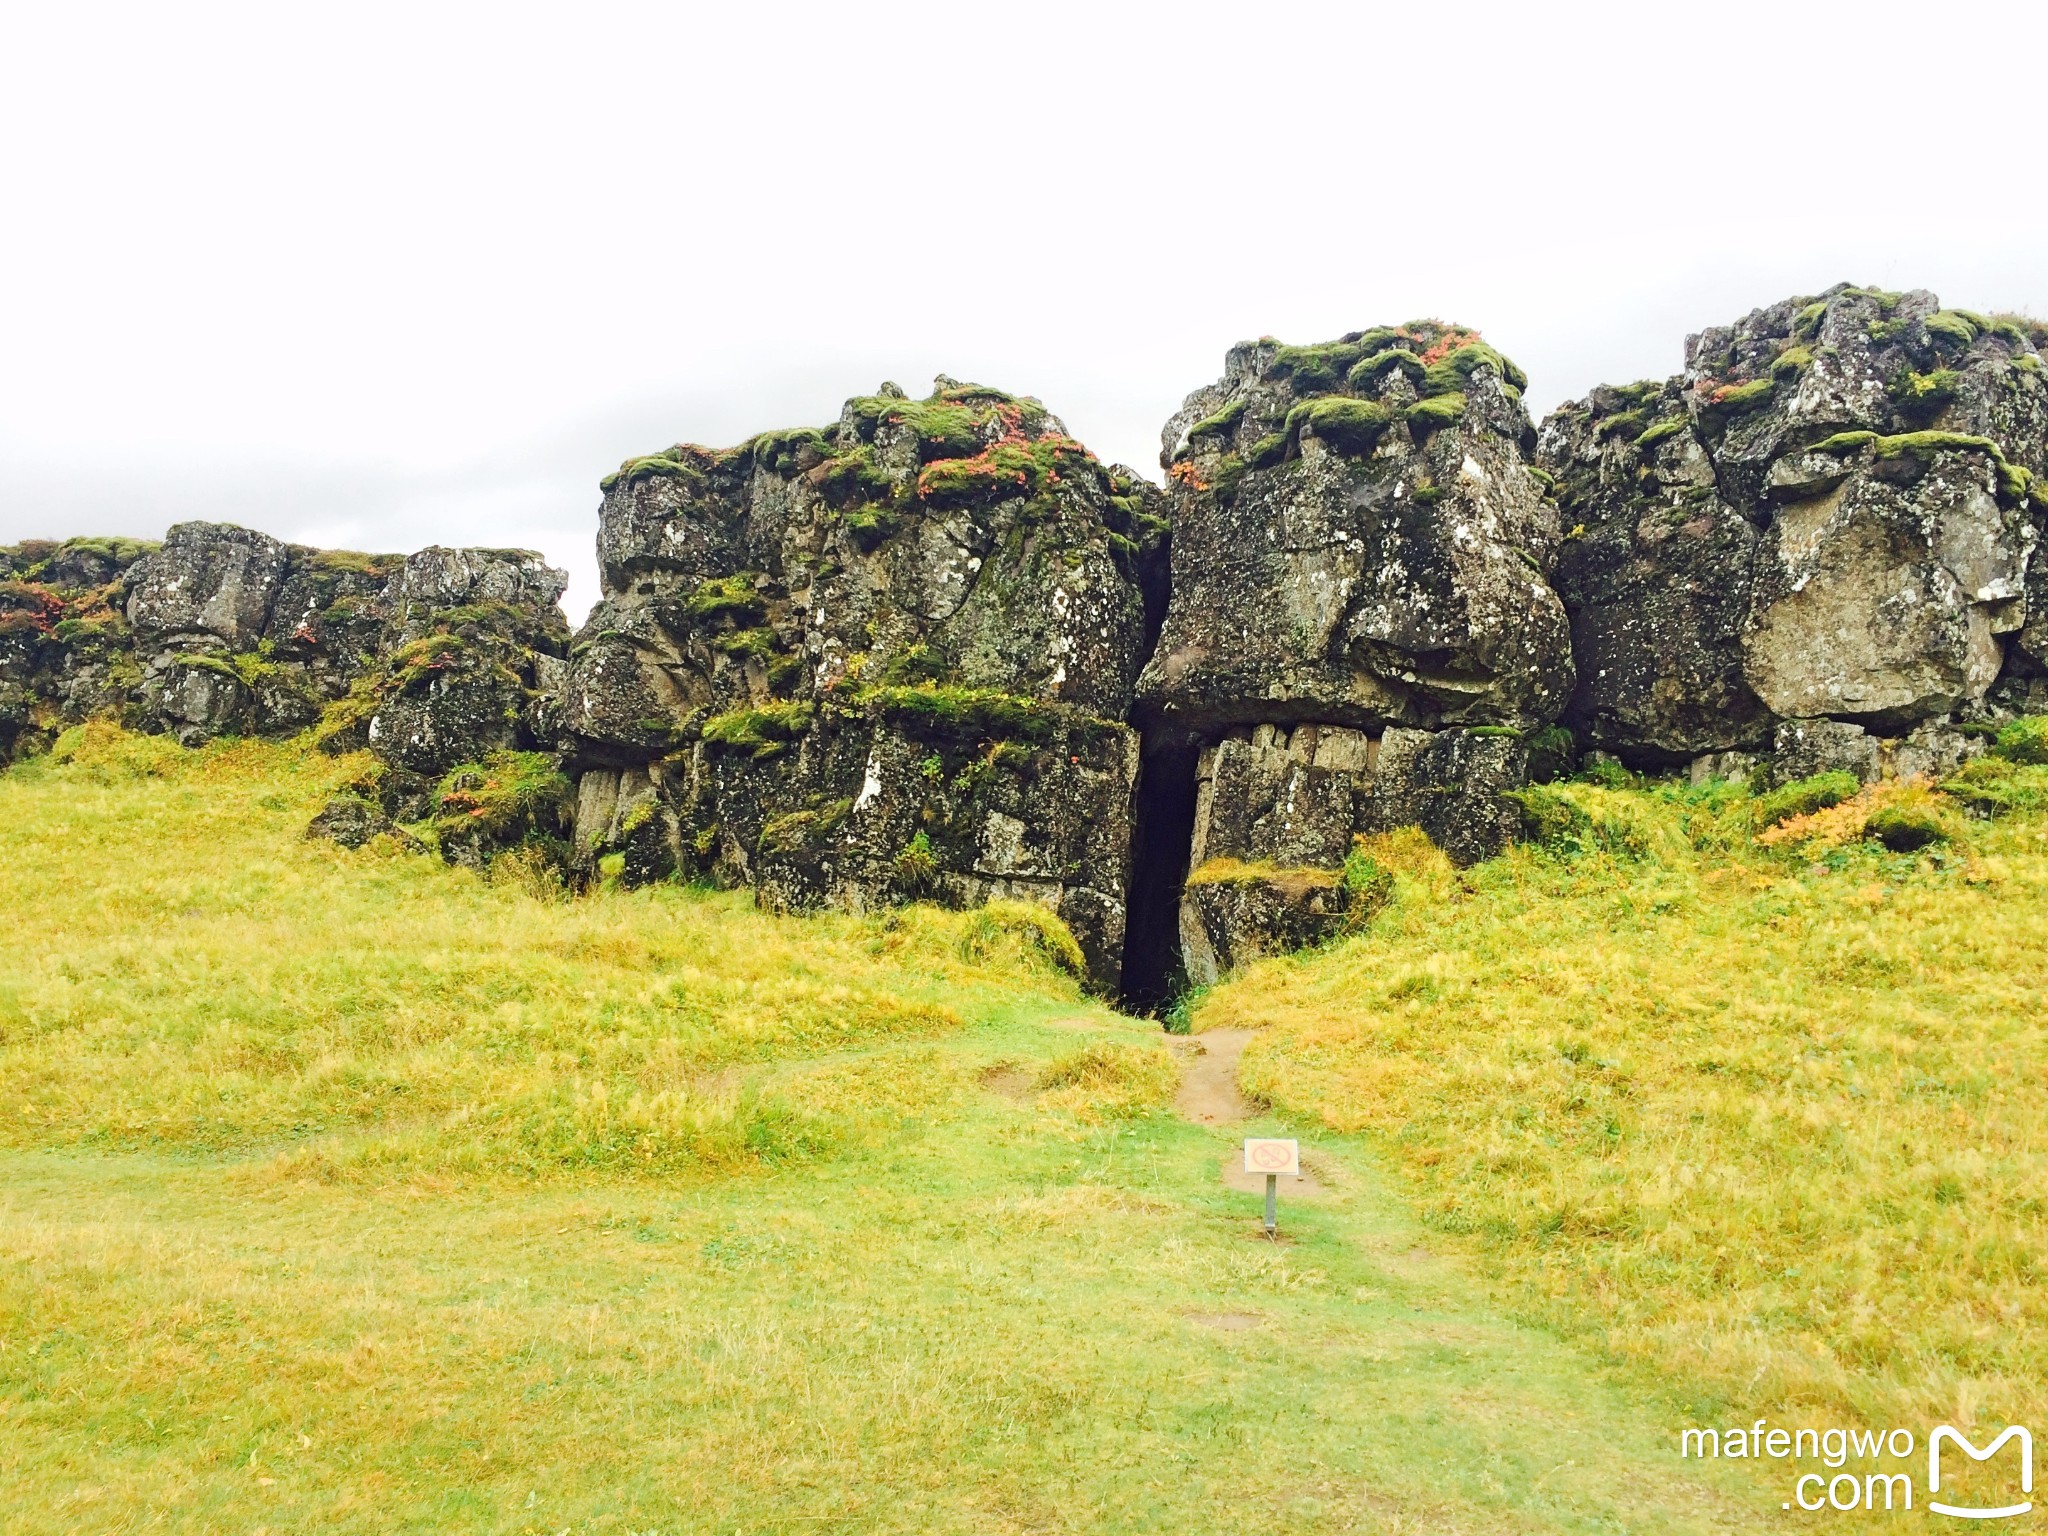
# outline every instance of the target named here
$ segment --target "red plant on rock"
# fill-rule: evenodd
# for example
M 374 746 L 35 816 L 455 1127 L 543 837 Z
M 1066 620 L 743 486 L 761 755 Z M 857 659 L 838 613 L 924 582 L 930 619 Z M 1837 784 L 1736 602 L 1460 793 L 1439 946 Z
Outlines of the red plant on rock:
M 49 636 L 64 615 L 65 605 L 63 599 L 46 587 L 36 583 L 19 581 L 0 582 L 0 634 L 34 633 L 40 636 Z

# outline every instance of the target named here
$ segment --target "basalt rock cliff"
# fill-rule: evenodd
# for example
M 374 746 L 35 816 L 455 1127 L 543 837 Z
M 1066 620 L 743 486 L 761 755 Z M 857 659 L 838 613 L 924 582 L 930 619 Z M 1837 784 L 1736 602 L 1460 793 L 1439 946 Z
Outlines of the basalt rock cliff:
M 558 775 L 515 760 L 552 745 L 569 631 L 557 604 L 567 579 L 528 551 L 430 548 L 406 557 L 313 550 L 232 525 L 193 522 L 174 526 L 161 544 L 101 538 L 0 548 L 0 762 L 47 746 L 63 728 L 102 715 L 194 745 L 222 735 L 287 735 L 311 729 L 328 749 L 371 748 L 379 765 L 326 820 L 327 829 L 356 842 L 399 821 L 446 821 L 443 851 L 475 861 L 489 852 L 485 825 L 518 839 L 566 816 L 566 783 L 560 784 L 561 813 L 551 817 L 535 794 L 512 819 L 473 815 L 472 793 L 500 773 L 528 785 Z
M 1636 769 L 1785 781 L 1844 767 L 1865 779 L 1953 769 L 2000 719 L 2048 711 L 2048 394 L 2042 325 L 1844 285 L 1688 338 L 1679 376 L 1596 391 L 1532 426 L 1518 368 L 1470 329 L 1429 320 L 1375 328 L 1317 346 L 1242 343 L 1164 429 L 1165 490 L 1096 459 L 1037 401 L 942 378 L 923 400 L 886 384 L 823 427 L 767 433 L 730 450 L 681 445 L 628 462 L 605 481 L 598 536 L 603 598 L 572 640 L 557 607 L 563 577 L 521 551 L 429 550 L 405 558 L 311 551 L 226 525 L 180 524 L 160 546 L 98 539 L 0 549 L 0 760 L 44 747 L 63 727 L 100 713 L 183 739 L 310 730 L 329 749 L 367 748 L 375 765 L 315 825 L 347 843 L 385 833 L 481 866 L 510 849 L 583 881 L 701 879 L 750 886 L 774 908 L 1021 900 L 1064 919 L 1094 983 L 1147 1006 L 1259 954 L 1315 941 L 1365 921 L 1387 891 L 1360 838 L 1417 826 L 1460 863 L 1491 856 L 1523 831 L 1522 788 L 1602 753 Z
M 1564 527 L 1556 581 L 1570 611 L 1579 678 L 1564 717 L 1581 741 L 1637 764 L 1749 770 L 1774 753 L 1784 775 L 1841 765 L 1871 778 L 1887 765 L 1903 773 L 1934 770 L 1973 750 L 1965 725 L 2037 695 L 2048 623 L 2048 563 L 2038 559 L 2048 402 L 2037 323 L 1943 309 L 1929 292 L 1885 293 L 1843 286 L 1817 298 L 1788 300 L 1688 339 L 1684 373 L 1664 382 L 1603 389 L 1555 413 L 1544 426 L 1537 462 L 1552 475 Z
M 1067 921 L 1100 985 L 1116 985 L 1123 947 L 1138 736 L 1127 720 L 1163 591 L 1164 510 L 1153 486 L 1097 462 L 1038 402 L 943 379 L 925 400 L 890 386 L 848 402 L 836 424 L 769 434 L 724 452 L 686 445 L 627 463 L 607 481 L 598 534 L 604 597 L 574 641 L 562 716 L 564 753 L 579 777 L 575 846 L 581 864 L 645 880 L 674 873 L 750 884 L 775 907 L 870 906 L 922 896 L 964 905 L 999 897 L 1038 902 Z
M 1191 395 L 1162 435 L 1173 528 L 1170 609 L 1138 691 L 1155 789 L 1193 824 L 1167 856 L 1186 876 L 1170 937 L 1151 930 L 1145 989 L 1169 990 L 1175 968 L 1201 983 L 1280 937 L 1326 936 L 1351 915 L 1350 891 L 1318 874 L 1343 867 L 1356 834 L 1418 824 L 1462 863 L 1497 853 L 1515 834 L 1521 813 L 1505 793 L 1526 782 L 1529 739 L 1557 717 L 1575 681 L 1567 614 L 1550 581 L 1560 541 L 1558 510 L 1525 457 L 1536 438 L 1521 398 L 1522 373 L 1471 330 L 1434 321 L 1362 331 L 1318 347 L 1247 343 L 1229 352 L 1222 381 Z M 1194 796 L 1163 789 L 1193 766 Z

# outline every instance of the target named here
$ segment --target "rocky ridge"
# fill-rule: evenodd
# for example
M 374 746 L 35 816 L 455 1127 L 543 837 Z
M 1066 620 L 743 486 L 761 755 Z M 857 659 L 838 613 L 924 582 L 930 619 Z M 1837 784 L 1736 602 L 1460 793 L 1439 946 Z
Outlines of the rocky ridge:
M 1864 780 L 1952 770 L 2000 719 L 2048 710 L 2046 329 L 2034 321 L 1943 309 L 1933 296 L 1840 286 L 1689 337 L 1678 376 L 1595 392 L 1532 425 L 1518 368 L 1470 329 L 1433 320 L 1379 327 L 1316 346 L 1241 343 L 1163 431 L 1164 490 L 1090 455 L 1038 401 L 944 378 L 921 400 L 887 384 L 822 427 L 767 433 L 729 450 L 677 444 L 606 477 L 598 531 L 603 597 L 573 639 L 557 610 L 563 578 L 521 551 L 428 550 L 406 558 L 310 551 L 225 525 L 180 524 L 160 546 L 92 539 L 0 550 L 0 758 L 41 749 L 64 725 L 101 713 L 183 739 L 311 730 L 330 748 L 366 747 L 377 765 L 319 821 L 343 841 L 410 835 L 474 864 L 523 848 L 581 881 L 687 878 L 750 886 L 771 907 L 1020 902 L 1064 920 L 1094 984 L 1148 1006 L 1258 954 L 1317 940 L 1366 920 L 1385 892 L 1359 838 L 1416 825 L 1461 863 L 1490 856 L 1523 831 L 1518 790 L 1605 753 L 1636 769 L 1785 781 L 1845 767 Z
M 598 534 L 604 597 L 574 641 L 562 719 L 564 753 L 580 777 L 575 848 L 581 866 L 649 880 L 674 873 L 752 885 L 768 905 L 867 907 L 921 896 L 966 905 L 1004 897 L 1051 908 L 1072 928 L 1097 983 L 1113 988 L 1121 968 L 1138 735 L 1127 720 L 1163 593 L 1164 510 L 1157 490 L 1129 472 L 1103 466 L 1036 401 L 942 378 L 922 401 L 891 385 L 849 401 L 830 427 L 766 434 L 729 451 L 685 445 L 629 462 L 607 480 Z
M 405 557 L 309 549 L 229 524 L 176 524 L 161 543 L 108 539 L 32 542 L 0 550 L 0 762 L 46 748 L 63 728 L 100 715 L 192 745 L 229 734 L 287 735 L 310 729 L 329 750 L 370 747 L 378 764 L 326 823 L 349 841 L 360 841 L 399 822 L 442 823 L 444 853 L 479 862 L 502 840 L 567 828 L 566 787 L 551 752 L 569 633 L 558 604 L 567 577 L 527 551 L 430 548 Z M 501 783 L 522 785 L 526 799 L 514 816 L 496 802 Z

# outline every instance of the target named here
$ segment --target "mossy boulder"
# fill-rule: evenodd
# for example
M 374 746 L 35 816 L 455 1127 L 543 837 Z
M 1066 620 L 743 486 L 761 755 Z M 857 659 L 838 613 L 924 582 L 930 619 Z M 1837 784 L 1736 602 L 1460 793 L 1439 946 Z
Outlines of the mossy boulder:
M 1223 379 L 1190 395 L 1161 438 L 1174 522 L 1172 595 L 1159 645 L 1139 687 L 1145 719 L 1196 733 L 1262 722 L 1314 721 L 1369 730 L 1488 723 L 1537 727 L 1554 718 L 1572 683 L 1565 611 L 1547 582 L 1559 540 L 1556 512 L 1522 456 L 1532 432 L 1519 393 L 1520 372 L 1469 330 L 1433 321 L 1362 331 L 1316 347 L 1247 342 L 1228 353 Z
M 671 828 L 672 871 L 752 884 L 772 906 L 865 905 L 920 896 L 967 904 L 999 895 L 1040 902 L 1069 922 L 1097 979 L 1113 982 L 1122 929 L 1131 757 L 1124 720 L 1163 598 L 1166 520 L 1159 492 L 1128 472 L 1101 464 L 1037 401 L 941 377 L 923 400 L 890 386 L 848 401 L 832 426 L 760 435 L 731 450 L 679 444 L 608 479 L 599 525 L 603 599 L 573 643 L 560 738 L 578 771 L 622 785 L 642 774 Z M 577 822 L 578 857 L 595 862 L 617 848 L 610 797 L 599 792 Z M 898 854 L 913 844 L 926 857 L 898 870 Z
M 1667 382 L 1598 390 L 1546 422 L 1538 458 L 1555 481 L 1566 537 L 1556 580 L 1571 615 L 1579 681 L 1566 717 L 1587 743 L 1644 766 L 1670 766 L 1693 755 L 1760 748 L 1785 722 L 1851 721 L 1883 742 L 1980 710 L 2004 673 L 2042 668 L 2029 618 L 2047 600 L 2036 484 L 2048 455 L 2048 382 L 2028 329 L 1942 309 L 1932 294 L 1837 286 L 1818 296 L 1786 300 L 1688 339 L 1683 372 Z

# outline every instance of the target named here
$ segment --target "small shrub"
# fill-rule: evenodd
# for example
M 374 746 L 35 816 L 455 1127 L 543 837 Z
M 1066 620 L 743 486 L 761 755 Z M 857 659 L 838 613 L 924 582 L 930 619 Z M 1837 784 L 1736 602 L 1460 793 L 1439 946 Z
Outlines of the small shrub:
M 1362 928 L 1393 900 L 1396 888 L 1394 874 L 1361 848 L 1354 848 L 1343 866 L 1340 883 L 1345 896 L 1345 916 L 1347 926 L 1354 929 Z
M 1767 828 L 1797 816 L 1804 816 L 1839 804 L 1857 795 L 1862 787 L 1855 775 L 1845 771 L 1835 770 L 1789 783 L 1758 798 L 1754 806 L 1755 825 L 1759 828 Z
M 1627 789 L 1634 785 L 1635 777 L 1618 759 L 1603 753 L 1589 753 L 1578 775 L 1578 781 L 1610 789 Z
M 1950 840 L 1953 834 L 1947 818 L 1924 790 L 1918 795 L 1905 793 L 1877 805 L 1864 820 L 1864 834 L 1893 852 L 1907 853 Z
M 2048 716 L 2029 716 L 2012 721 L 2000 729 L 1993 750 L 2001 757 L 2020 764 L 2048 764 Z
M 936 880 L 938 865 L 927 834 L 920 829 L 899 852 L 894 861 L 894 870 L 898 882 L 910 892 L 919 893 L 929 890 Z

